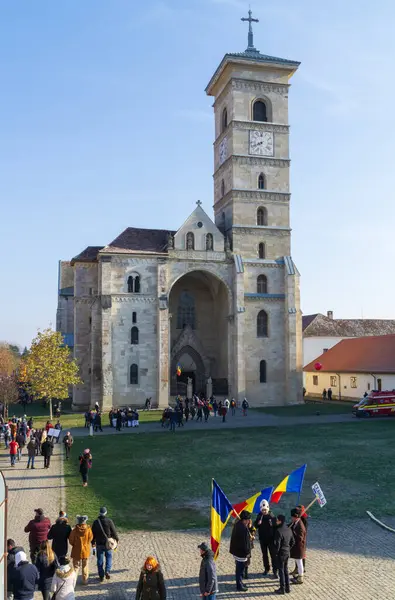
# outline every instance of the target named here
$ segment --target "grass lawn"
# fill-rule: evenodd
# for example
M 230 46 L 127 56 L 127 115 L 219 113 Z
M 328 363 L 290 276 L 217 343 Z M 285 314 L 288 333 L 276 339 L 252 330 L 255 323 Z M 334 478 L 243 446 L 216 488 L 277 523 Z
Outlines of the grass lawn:
M 351 414 L 353 403 L 339 403 L 319 402 L 315 403 L 311 402 L 307 402 L 306 404 L 286 406 L 255 408 L 254 410 L 282 417 L 307 416 L 316 415 L 318 411 L 321 415 L 344 414 Z
M 203 527 L 208 526 L 211 480 L 214 476 L 232 502 L 241 501 L 265 487 L 278 484 L 286 474 L 306 462 L 308 466 L 301 501 L 306 504 L 313 498 L 310 487 L 318 479 L 329 503 L 325 508 L 314 507 L 311 515 L 326 519 L 362 517 L 366 509 L 373 509 L 379 515 L 395 515 L 395 468 L 391 458 L 395 427 L 394 420 L 373 420 L 366 422 L 294 427 L 243 429 L 227 431 L 161 433 L 83 438 L 77 438 L 74 443 L 72 460 L 65 462 L 67 509 L 69 515 L 88 514 L 91 520 L 97 513 L 99 506 L 105 505 L 122 530 L 136 529 L 157 530 Z M 87 445 L 93 453 L 93 464 L 88 488 L 82 488 L 78 470 L 78 455 Z M 287 494 L 278 505 L 278 511 L 288 511 L 296 502 L 296 494 Z

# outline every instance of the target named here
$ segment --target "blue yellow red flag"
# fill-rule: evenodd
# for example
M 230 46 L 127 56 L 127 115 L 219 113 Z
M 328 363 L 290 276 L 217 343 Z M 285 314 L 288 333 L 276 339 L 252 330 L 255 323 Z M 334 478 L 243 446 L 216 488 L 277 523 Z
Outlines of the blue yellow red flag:
M 211 548 L 214 553 L 214 559 L 216 560 L 218 556 L 220 543 L 222 532 L 226 525 L 233 509 L 232 505 L 216 481 L 213 478 L 212 483 L 212 492 L 211 515 Z
M 260 513 L 260 506 L 262 501 L 266 500 L 270 502 L 274 487 L 268 487 L 263 489 L 259 492 L 244 501 L 237 504 L 233 505 L 233 516 L 237 516 L 236 513 L 239 514 L 244 510 L 246 510 L 252 513 Z
M 307 467 L 307 464 L 304 465 L 292 472 L 282 480 L 282 481 L 273 492 L 271 500 L 272 503 L 278 503 L 281 498 L 283 493 L 294 492 L 300 494 L 302 489 L 304 479 L 305 471 Z

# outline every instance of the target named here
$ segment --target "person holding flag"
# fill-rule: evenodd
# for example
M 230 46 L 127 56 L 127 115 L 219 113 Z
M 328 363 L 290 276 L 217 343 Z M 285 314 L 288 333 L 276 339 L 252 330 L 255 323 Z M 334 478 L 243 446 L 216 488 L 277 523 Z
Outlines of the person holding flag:
M 233 507 L 224 493 L 214 479 L 212 481 L 212 492 L 211 515 L 211 548 L 214 554 L 214 560 L 216 560 L 218 556 L 220 543 L 222 532 L 226 525 L 233 510 Z
M 243 509 L 238 520 L 234 525 L 231 537 L 229 552 L 234 556 L 236 569 L 235 575 L 236 579 L 236 587 L 237 591 L 247 591 L 247 587 L 243 582 L 243 576 L 246 564 L 251 554 L 252 543 L 249 529 L 250 527 L 251 513 Z

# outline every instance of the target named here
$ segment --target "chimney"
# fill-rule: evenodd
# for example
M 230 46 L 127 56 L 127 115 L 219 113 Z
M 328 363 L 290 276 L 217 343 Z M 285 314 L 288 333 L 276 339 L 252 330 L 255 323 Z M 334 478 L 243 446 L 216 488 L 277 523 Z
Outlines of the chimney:
M 329 319 L 333 319 L 333 311 L 327 311 L 327 316 Z

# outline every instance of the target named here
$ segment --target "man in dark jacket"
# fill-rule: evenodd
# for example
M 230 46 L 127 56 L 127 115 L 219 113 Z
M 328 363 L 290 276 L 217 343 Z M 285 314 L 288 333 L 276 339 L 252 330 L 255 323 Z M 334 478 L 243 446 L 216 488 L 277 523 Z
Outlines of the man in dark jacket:
M 92 545 L 96 546 L 98 574 L 101 582 L 105 577 L 109 580 L 112 567 L 113 550 L 107 547 L 107 542 L 109 537 L 117 543 L 119 540 L 113 521 L 107 517 L 107 511 L 106 507 L 101 507 L 98 518 L 93 522 L 92 527 L 93 538 Z M 105 569 L 104 566 L 104 556 L 105 558 Z
M 30 554 L 32 562 L 35 562 L 35 559 L 38 553 L 41 542 L 46 541 L 48 537 L 48 533 L 51 526 L 51 522 L 48 518 L 44 516 L 44 512 L 42 508 L 37 508 L 39 509 L 35 509 L 35 518 L 28 523 L 24 530 L 25 533 L 29 533 L 29 538 Z
M 256 520 L 254 525 L 258 532 L 262 554 L 264 569 L 264 576 L 268 575 L 270 571 L 270 565 L 268 553 L 270 553 L 274 577 L 277 578 L 276 552 L 274 546 L 274 539 L 276 527 L 276 519 L 274 515 L 270 510 L 269 503 L 264 499 L 261 504 L 261 510 Z
M 68 552 L 68 539 L 72 530 L 72 529 L 68 522 L 67 515 L 64 511 L 60 511 L 59 516 L 55 523 L 51 527 L 48 534 L 48 540 L 52 540 L 52 549 L 56 555 L 58 559 L 62 558 L 66 556 Z
M 288 562 L 290 555 L 291 548 L 294 546 L 294 539 L 292 531 L 285 523 L 285 515 L 278 515 L 276 523 L 277 523 L 277 527 L 274 539 L 274 544 L 276 551 L 276 560 L 280 581 L 280 587 L 275 593 L 283 595 L 290 592 L 288 566 Z
M 15 557 L 18 552 L 24 552 L 23 547 L 15 545 L 15 541 L 12 539 L 8 539 L 7 542 L 7 600 L 12 600 L 13 596 L 13 590 L 12 581 L 16 568 L 15 561 Z
M 246 591 L 248 587 L 243 584 L 242 578 L 245 566 L 251 553 L 251 538 L 249 530 L 251 515 L 248 511 L 243 510 L 240 515 L 240 520 L 236 522 L 233 528 L 230 544 L 230 552 L 234 557 L 236 565 L 236 586 L 238 591 Z
M 210 548 L 208 547 L 206 543 L 202 543 L 197 547 L 200 549 L 201 561 L 199 576 L 200 595 L 208 600 L 215 600 L 218 587 L 216 568 L 214 560 L 214 554 Z
M 15 554 L 15 563 L 16 567 L 14 573 L 13 571 L 11 582 L 14 596 L 14 600 L 33 600 L 36 584 L 38 584 L 39 578 L 39 573 L 36 567 L 28 562 L 25 552 L 21 551 Z
M 65 456 L 67 460 L 69 459 L 72 445 L 73 445 L 73 438 L 69 430 L 63 438 L 63 442 L 65 449 Z
M 51 441 L 47 438 L 43 443 L 41 446 L 41 452 L 44 458 L 44 468 L 49 468 L 50 464 L 50 460 L 53 452 L 54 446 L 53 442 Z

